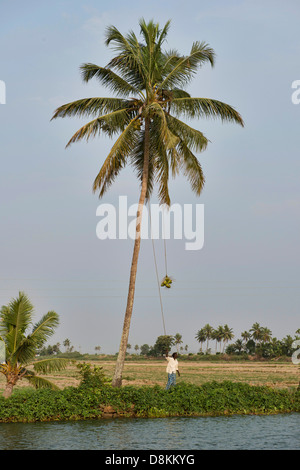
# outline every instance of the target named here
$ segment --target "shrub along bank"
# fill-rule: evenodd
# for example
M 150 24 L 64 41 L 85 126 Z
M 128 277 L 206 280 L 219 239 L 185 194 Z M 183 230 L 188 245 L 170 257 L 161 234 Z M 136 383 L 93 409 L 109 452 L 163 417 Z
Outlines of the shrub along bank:
M 139 417 L 144 418 L 178 416 L 212 416 L 236 414 L 266 414 L 296 412 L 300 412 L 300 392 L 276 389 L 226 381 L 224 382 L 211 382 L 198 386 L 182 383 L 167 391 L 158 386 L 150 387 L 141 387 L 127 386 L 119 388 L 114 388 L 107 384 L 83 383 L 78 387 L 69 387 L 62 390 L 49 390 L 19 389 L 8 399 L 0 398 L 0 422 L 30 422 L 39 421 L 93 419 L 107 417 Z

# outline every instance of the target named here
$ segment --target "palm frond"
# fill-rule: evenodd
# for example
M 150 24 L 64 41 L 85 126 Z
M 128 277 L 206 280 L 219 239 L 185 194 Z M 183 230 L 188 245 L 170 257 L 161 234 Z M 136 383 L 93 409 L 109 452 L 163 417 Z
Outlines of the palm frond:
M 33 386 L 37 389 L 41 389 L 42 388 L 54 390 L 60 390 L 58 389 L 60 388 L 50 381 L 44 378 L 34 375 L 25 375 L 24 378 Z
M 8 358 L 11 363 L 14 364 L 21 363 L 19 364 L 27 365 L 31 363 L 34 359 L 36 355 L 37 351 L 37 347 L 36 349 L 35 344 L 32 340 L 31 342 L 30 336 L 23 338 L 19 343 L 18 348 L 11 353 Z
M 170 149 L 175 147 L 179 141 L 179 139 L 176 135 L 172 133 L 168 126 L 166 115 L 160 104 L 155 102 L 150 104 L 150 105 L 146 107 L 145 112 L 149 112 L 153 119 L 155 119 L 158 121 L 158 125 L 156 126 L 156 130 L 160 133 L 160 137 L 164 143 L 166 149 Z
M 190 183 L 192 191 L 199 196 L 203 189 L 205 183 L 205 179 L 203 171 L 201 166 L 198 160 L 185 143 L 184 141 L 181 141 L 177 147 L 177 151 L 180 156 L 181 167 L 183 170 L 184 175 L 185 175 Z
M 42 346 L 54 333 L 55 328 L 59 325 L 59 318 L 58 314 L 54 311 L 48 311 L 41 319 L 41 320 L 34 325 L 33 330 L 29 338 L 35 343 L 38 348 Z
M 160 86 L 162 88 L 173 88 L 173 87 L 185 85 L 189 82 L 196 72 L 199 66 L 206 62 L 210 62 L 213 67 L 214 63 L 214 58 L 215 54 L 213 49 L 209 45 L 204 42 L 197 42 L 199 41 L 193 43 L 189 56 L 177 57 L 173 53 L 172 59 L 173 60 L 169 62 L 169 66 L 167 70 L 170 69 L 167 75 L 164 79 Z
M 160 204 L 165 204 L 169 207 L 171 202 L 170 199 L 168 184 L 169 180 L 169 166 L 167 156 L 165 153 L 164 155 L 160 154 L 156 159 L 155 163 L 156 177 L 156 181 L 158 185 L 158 196 Z
M 102 116 L 102 115 L 132 106 L 132 102 L 124 99 L 118 98 L 95 97 L 93 98 L 86 98 L 67 103 L 57 108 L 51 120 L 61 117 L 61 118 L 68 117 Z
M 13 354 L 17 349 L 24 336 L 26 330 L 31 322 L 33 313 L 33 306 L 24 292 L 19 292 L 19 296 L 11 301 L 7 307 L 2 307 L 1 312 L 1 322 L 2 326 L 1 328 L 2 334 L 5 333 L 5 341 L 7 349 L 7 354 Z
M 171 101 L 170 106 L 171 111 L 178 115 L 184 115 L 189 118 L 221 118 L 222 121 L 232 121 L 243 126 L 244 126 L 243 120 L 238 112 L 231 106 L 227 104 L 217 100 L 204 98 L 182 97 L 176 97 Z
M 123 78 L 118 75 L 109 68 L 100 67 L 94 64 L 89 63 L 85 63 L 80 67 L 83 80 L 87 82 L 94 77 L 100 81 L 100 83 L 107 87 L 114 93 L 117 95 L 126 96 L 138 94 L 139 90 Z
M 44 315 L 40 321 L 33 326 L 33 330 L 31 334 L 26 337 L 24 337 L 11 357 L 12 362 L 18 362 L 23 364 L 27 364 L 31 362 L 34 358 L 36 354 L 37 349 L 41 348 L 44 344 L 54 333 L 55 328 L 59 325 L 59 317 L 57 313 L 52 310 Z
M 156 83 L 161 81 L 161 72 L 160 67 L 162 60 L 163 55 L 161 49 L 162 45 L 166 38 L 167 33 L 170 25 L 170 20 L 166 23 L 162 30 L 160 28 L 158 23 L 154 23 L 152 19 L 148 23 L 142 18 L 139 23 L 141 29 L 141 33 L 145 41 L 145 47 L 142 48 L 143 54 L 143 62 L 147 64 L 147 80 L 151 83 Z
M 169 159 L 168 157 L 171 151 L 174 150 L 179 140 L 178 137 L 171 133 L 167 125 L 164 114 L 154 116 L 151 125 L 152 134 L 151 149 L 151 153 L 153 160 L 152 164 L 153 166 L 153 177 L 157 186 L 158 199 L 160 204 L 170 205 L 170 198 L 168 185 L 169 179 Z M 168 136 L 166 140 L 165 134 Z M 165 126 L 168 129 L 164 129 Z
M 139 132 L 138 128 L 139 126 L 138 117 L 132 119 L 123 131 L 116 141 L 104 162 L 98 174 L 95 179 L 93 187 L 93 192 L 99 190 L 99 197 L 102 197 L 103 195 L 113 182 L 120 171 L 125 165 L 127 156 L 132 152 L 138 142 Z
M 187 125 L 187 124 L 171 115 L 167 115 L 168 126 L 174 135 L 177 135 L 180 139 L 180 140 L 185 142 L 188 148 L 196 150 L 196 152 L 200 152 L 205 150 L 208 144 L 208 140 L 202 132 Z
M 44 374 L 51 372 L 54 372 L 64 370 L 70 362 L 70 360 L 65 358 L 52 358 L 50 359 L 46 359 L 35 361 L 33 364 L 34 371 L 37 372 Z
M 71 144 L 84 139 L 87 141 L 91 138 L 94 138 L 98 133 L 98 135 L 102 132 L 106 134 L 108 137 L 112 137 L 114 134 L 124 130 L 124 127 L 131 121 L 130 115 L 126 109 L 121 109 L 111 113 L 101 116 L 89 122 L 80 128 L 71 138 L 65 147 L 69 147 Z
M 9 307 L 7 306 L 2 306 L 0 310 L 0 339 L 3 341 L 5 341 L 7 333 L 8 333 L 9 329 L 9 321 L 8 323 L 9 315 Z
M 144 81 L 146 74 L 145 66 L 142 53 L 142 48 L 132 30 L 127 36 L 123 36 L 117 28 L 113 26 L 109 26 L 106 30 L 105 35 L 105 42 L 107 46 L 113 43 L 114 45 L 113 49 L 118 53 L 108 64 L 107 67 L 115 69 L 119 71 L 124 79 L 133 86 L 137 88 L 142 92 Z
M 145 138 L 145 134 L 144 130 L 141 130 L 138 140 L 130 155 L 130 163 L 134 169 L 137 175 L 138 180 L 142 183 L 143 175 L 144 162 Z M 152 123 L 150 123 L 150 135 L 149 156 L 149 160 L 148 177 L 147 184 L 146 201 L 148 201 L 152 193 L 154 186 L 155 182 L 155 178 L 154 163 L 156 156 L 155 139 L 153 139 L 154 134 L 151 131 Z

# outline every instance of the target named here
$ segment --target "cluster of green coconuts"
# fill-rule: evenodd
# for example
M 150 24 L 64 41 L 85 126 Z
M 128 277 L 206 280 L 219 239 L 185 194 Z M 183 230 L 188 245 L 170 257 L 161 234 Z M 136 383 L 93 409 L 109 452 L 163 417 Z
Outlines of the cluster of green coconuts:
M 166 275 L 162 281 L 161 283 L 161 287 L 171 288 L 171 286 L 172 282 L 173 282 L 171 278 Z

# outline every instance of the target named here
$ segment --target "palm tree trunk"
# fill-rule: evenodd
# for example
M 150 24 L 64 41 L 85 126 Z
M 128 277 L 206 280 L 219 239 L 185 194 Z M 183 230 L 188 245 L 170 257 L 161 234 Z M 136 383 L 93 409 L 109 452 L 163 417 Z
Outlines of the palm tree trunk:
M 7 382 L 5 389 L 3 393 L 3 397 L 5 398 L 9 398 L 12 394 L 13 388 L 13 384 L 9 382 Z
M 124 366 L 127 345 L 132 314 L 134 297 L 137 268 L 141 239 L 141 225 L 143 208 L 146 196 L 148 179 L 149 159 L 149 131 L 150 123 L 149 118 L 145 118 L 145 136 L 144 159 L 142 183 L 136 222 L 136 235 L 134 245 L 131 268 L 126 310 L 124 319 L 122 335 L 113 379 L 112 386 L 117 387 L 121 387 L 122 383 L 122 374 Z

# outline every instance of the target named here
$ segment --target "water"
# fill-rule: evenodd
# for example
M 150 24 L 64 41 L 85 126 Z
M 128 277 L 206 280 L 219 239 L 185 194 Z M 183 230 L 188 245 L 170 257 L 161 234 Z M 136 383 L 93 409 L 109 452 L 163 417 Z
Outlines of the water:
M 234 450 L 300 450 L 300 414 L 290 414 L 263 416 L 202 417 L 188 418 L 127 419 L 94 420 L 67 422 L 11 423 L 0 423 L 0 450 L 136 450 L 203 450 L 207 449 Z

